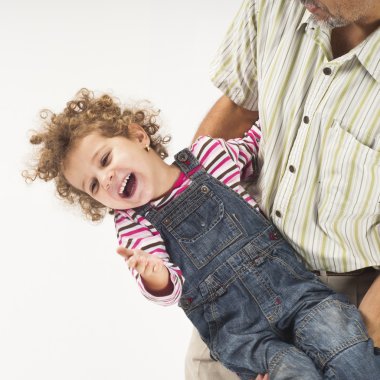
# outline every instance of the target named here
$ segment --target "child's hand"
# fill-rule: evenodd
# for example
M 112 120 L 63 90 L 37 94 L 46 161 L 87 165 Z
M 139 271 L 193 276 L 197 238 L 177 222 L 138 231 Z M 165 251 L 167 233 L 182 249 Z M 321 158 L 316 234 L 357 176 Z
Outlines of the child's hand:
M 140 274 L 146 289 L 152 294 L 158 296 L 165 296 L 171 294 L 173 290 L 173 285 L 170 279 L 169 272 L 164 263 L 164 261 L 157 257 L 142 250 L 132 250 L 121 246 L 117 248 L 117 253 L 121 255 L 126 261 L 129 268 L 133 268 Z
M 163 261 L 159 258 L 142 250 L 137 249 L 133 250 L 121 246 L 117 248 L 117 253 L 124 257 L 126 261 L 129 268 L 134 269 L 143 277 L 148 277 L 154 274 L 158 274 L 166 268 Z

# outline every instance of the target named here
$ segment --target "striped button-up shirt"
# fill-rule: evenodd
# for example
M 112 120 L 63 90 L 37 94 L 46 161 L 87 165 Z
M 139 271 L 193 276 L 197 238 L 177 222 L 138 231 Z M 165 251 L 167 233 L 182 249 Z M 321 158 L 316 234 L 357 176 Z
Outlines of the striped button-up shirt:
M 212 66 L 212 80 L 231 100 L 245 108 L 259 111 L 263 137 L 260 149 L 264 157 L 261 181 L 263 211 L 269 216 L 284 236 L 305 259 L 311 268 L 339 272 L 350 271 L 365 267 L 380 265 L 380 56 L 380 28 L 372 33 L 367 39 L 343 56 L 334 59 L 330 43 L 331 31 L 315 22 L 298 0 L 246 0 L 232 24 Z

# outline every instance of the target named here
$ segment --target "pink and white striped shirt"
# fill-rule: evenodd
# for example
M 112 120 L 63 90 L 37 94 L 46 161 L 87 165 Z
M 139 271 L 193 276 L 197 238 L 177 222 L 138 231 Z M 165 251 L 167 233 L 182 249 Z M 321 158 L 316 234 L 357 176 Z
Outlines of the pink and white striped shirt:
M 258 149 L 261 133 L 259 126 L 255 125 L 241 138 L 228 140 L 216 139 L 206 136 L 199 137 L 190 148 L 194 155 L 207 172 L 238 193 L 253 206 L 257 206 L 255 202 L 240 184 L 241 180 L 246 179 L 252 172 L 251 161 L 257 157 Z M 159 297 L 152 295 L 146 290 L 139 274 L 135 269 L 131 270 L 143 295 L 148 299 L 160 305 L 167 306 L 178 302 L 181 295 L 184 279 L 180 268 L 171 263 L 169 255 L 166 250 L 165 245 L 159 232 L 148 220 L 131 209 L 115 210 L 115 225 L 119 244 L 130 249 L 140 249 L 157 256 L 164 261 L 164 265 L 168 268 L 173 286 L 173 291 L 170 295 Z M 152 206 L 159 209 L 178 196 L 191 184 L 191 180 L 181 173 L 171 190 L 166 196 L 152 202 Z

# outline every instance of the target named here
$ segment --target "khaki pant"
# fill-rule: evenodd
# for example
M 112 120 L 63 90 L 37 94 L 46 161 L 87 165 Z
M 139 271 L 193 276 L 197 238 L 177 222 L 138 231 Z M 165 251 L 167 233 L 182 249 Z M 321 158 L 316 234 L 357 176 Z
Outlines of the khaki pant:
M 185 380 L 240 380 L 236 375 L 224 367 L 218 362 L 210 358 L 210 353 L 207 347 L 201 339 L 195 328 L 193 331 L 185 361 Z M 337 292 L 346 294 L 352 303 L 358 306 L 363 298 L 366 292 L 378 274 L 378 271 L 364 273 L 359 275 L 329 275 L 321 273 L 319 278 Z

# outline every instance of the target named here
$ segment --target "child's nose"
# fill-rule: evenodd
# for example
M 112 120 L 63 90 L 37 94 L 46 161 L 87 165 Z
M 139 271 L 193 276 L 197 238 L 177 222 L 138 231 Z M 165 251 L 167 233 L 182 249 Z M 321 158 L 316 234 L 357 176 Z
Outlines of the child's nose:
M 103 181 L 103 187 L 107 192 L 110 188 L 114 177 L 114 173 L 112 172 L 108 172 L 107 174 L 106 172 Z

